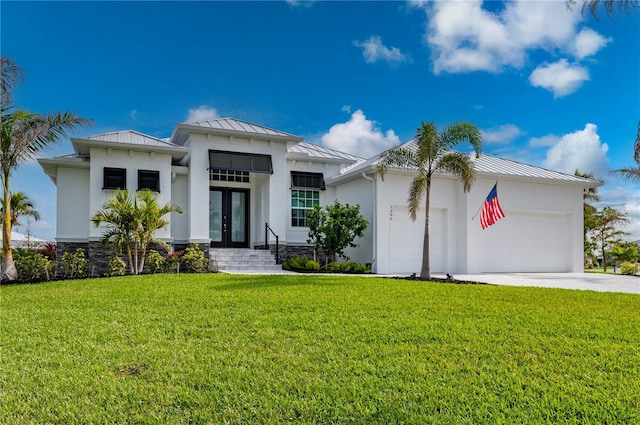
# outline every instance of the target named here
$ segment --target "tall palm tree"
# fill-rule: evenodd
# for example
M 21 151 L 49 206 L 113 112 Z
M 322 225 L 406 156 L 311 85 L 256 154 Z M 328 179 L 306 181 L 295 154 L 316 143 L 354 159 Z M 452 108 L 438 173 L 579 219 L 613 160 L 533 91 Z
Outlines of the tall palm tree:
M 11 267 L 13 263 L 11 236 L 12 221 L 11 204 L 10 178 L 14 170 L 25 161 L 32 159 L 46 148 L 60 139 L 66 136 L 66 132 L 78 126 L 88 125 L 92 122 L 69 112 L 49 114 L 35 114 L 20 110 L 13 111 L 11 107 L 2 105 L 1 113 L 2 119 L 0 133 L 0 177 L 3 188 L 3 249 L 2 266 L 3 274 L 2 279 L 14 279 L 18 276 L 15 268 Z
M 11 223 L 12 226 L 21 225 L 19 221 L 19 217 L 24 216 L 31 217 L 37 221 L 40 219 L 40 213 L 35 209 L 33 201 L 31 201 L 27 195 L 22 192 L 10 193 Z M 4 209 L 0 204 L 0 213 L 3 215 L 0 218 L 0 223 L 4 225 Z
M 167 244 L 154 237 L 155 230 L 166 228 L 169 224 L 168 220 L 164 219 L 165 215 L 175 212 L 182 214 L 184 210 L 170 202 L 161 206 L 149 190 L 144 190 L 137 193 L 135 197 L 130 196 L 129 191 L 125 189 L 124 191 L 117 190 L 115 197 L 107 200 L 103 206 L 103 210 L 96 212 L 91 218 L 92 223 L 97 227 L 104 223 L 106 227 L 101 238 L 105 249 L 112 245 L 116 252 L 120 253 L 124 250 L 128 258 L 130 274 L 137 274 L 142 273 L 149 245 L 154 242 L 168 248 Z
M 632 182 L 640 182 L 640 123 L 639 121 L 637 135 L 634 146 L 634 154 L 633 158 L 637 165 L 637 167 L 632 167 L 613 170 L 612 173 L 619 174 L 623 177 Z
M 612 16 L 616 14 L 616 12 L 623 13 L 632 13 L 640 7 L 639 0 L 578 0 L 582 3 L 581 10 L 583 16 L 588 8 L 591 15 L 597 20 L 599 20 L 598 13 L 599 8 L 604 5 L 604 8 L 608 16 Z M 570 9 L 579 1 L 577 0 L 565 0 L 567 5 Z
M 470 157 L 462 153 L 452 151 L 452 148 L 464 142 L 469 142 L 475 151 L 476 157 L 480 155 L 482 148 L 482 137 L 478 128 L 473 124 L 466 122 L 456 122 L 439 131 L 433 122 L 427 123 L 423 122 L 417 130 L 415 151 L 407 148 L 396 148 L 385 151 L 381 156 L 379 162 L 380 171 L 383 176 L 387 168 L 396 168 L 415 169 L 417 174 L 410 184 L 408 201 L 409 215 L 414 222 L 423 198 L 425 198 L 425 224 L 423 246 L 423 254 L 420 278 L 427 279 L 431 278 L 430 267 L 429 236 L 430 197 L 433 174 L 440 172 L 451 173 L 461 178 L 465 192 L 469 191 L 475 179 L 475 171 Z

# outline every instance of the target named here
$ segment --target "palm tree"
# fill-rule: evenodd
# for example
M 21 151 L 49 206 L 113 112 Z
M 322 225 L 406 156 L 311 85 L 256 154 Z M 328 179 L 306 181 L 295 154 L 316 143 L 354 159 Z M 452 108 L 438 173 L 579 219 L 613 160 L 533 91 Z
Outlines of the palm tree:
M 144 190 L 137 193 L 135 197 L 131 197 L 128 190 L 122 191 L 118 190 L 114 198 L 109 199 L 103 206 L 103 210 L 97 212 L 91 219 L 92 223 L 97 227 L 102 224 L 107 224 L 101 239 L 106 250 L 112 245 L 118 255 L 124 250 L 128 258 L 130 274 L 138 274 L 143 271 L 147 249 L 151 243 L 157 243 L 168 249 L 167 244 L 153 237 L 156 230 L 163 229 L 169 225 L 169 221 L 162 217 L 172 212 L 183 213 L 181 208 L 170 202 L 161 206 L 149 190 Z
M 611 171 L 615 174 L 620 174 L 624 178 L 632 182 L 640 182 L 640 123 L 639 121 L 637 135 L 634 146 L 634 154 L 633 158 L 637 165 L 637 167 L 624 168 Z
M 91 121 L 77 116 L 71 112 L 48 114 L 34 114 L 19 110 L 14 111 L 3 104 L 1 112 L 2 118 L 0 136 L 0 177 L 3 187 L 3 199 L 2 203 L 4 216 L 3 237 L 3 256 L 2 261 L 3 279 L 14 279 L 18 276 L 15 268 L 11 268 L 13 261 L 11 239 L 11 232 L 12 222 L 10 180 L 13 171 L 22 163 L 34 157 L 62 137 L 66 137 L 66 132 L 78 126 L 90 125 Z
M 423 196 L 425 200 L 425 224 L 423 246 L 423 255 L 420 279 L 430 279 L 429 225 L 430 195 L 433 175 L 438 172 L 444 172 L 453 174 L 461 178 L 465 192 L 469 191 L 475 179 L 475 172 L 470 156 L 450 150 L 460 143 L 469 142 L 475 151 L 476 157 L 480 155 L 482 148 L 482 137 L 478 128 L 473 124 L 466 122 L 456 122 L 446 127 L 439 132 L 435 124 L 422 122 L 417 130 L 415 151 L 408 148 L 396 148 L 385 151 L 380 157 L 379 164 L 380 171 L 383 177 L 385 170 L 392 167 L 415 169 L 417 174 L 410 184 L 408 201 L 409 215 L 415 221 Z
M 11 224 L 12 226 L 21 225 L 19 221 L 19 217 L 24 216 L 31 217 L 37 221 L 40 219 L 40 214 L 34 207 L 34 203 L 29 199 L 27 195 L 22 192 L 16 192 L 11 194 L 10 193 Z M 2 213 L 2 217 L 0 217 L 0 224 L 4 224 L 4 209 L 0 204 L 0 213 Z
M 612 16 L 616 14 L 616 11 L 620 13 L 633 13 L 636 9 L 640 7 L 640 3 L 636 0 L 580 0 L 582 4 L 581 9 L 583 16 L 588 8 L 590 13 L 596 20 L 599 20 L 598 13 L 600 6 L 604 5 L 604 8 L 608 16 Z M 568 7 L 570 10 L 576 4 L 578 0 L 565 0 Z

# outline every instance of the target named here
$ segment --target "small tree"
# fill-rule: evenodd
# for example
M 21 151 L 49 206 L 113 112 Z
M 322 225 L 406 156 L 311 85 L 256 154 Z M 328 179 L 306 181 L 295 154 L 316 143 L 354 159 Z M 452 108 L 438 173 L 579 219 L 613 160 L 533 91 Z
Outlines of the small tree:
M 107 225 L 101 239 L 106 249 L 112 245 L 117 254 L 124 251 L 127 257 L 131 274 L 138 274 L 143 271 L 147 250 L 150 244 L 154 242 L 168 249 L 167 244 L 157 239 L 153 236 L 156 230 L 167 228 L 169 222 L 163 217 L 171 212 L 184 213 L 181 208 L 170 202 L 161 206 L 149 190 L 139 191 L 133 199 L 127 190 L 122 191 L 118 190 L 115 197 L 105 203 L 102 210 L 97 212 L 91 219 L 92 223 L 97 227 L 103 223 Z
M 619 242 L 621 237 L 628 233 L 618 229 L 618 225 L 629 223 L 626 214 L 622 213 L 611 207 L 607 206 L 593 215 L 593 228 L 592 233 L 597 242 L 600 249 L 603 260 L 603 266 L 605 273 L 607 268 L 606 253 L 611 249 Z
M 638 261 L 639 257 L 638 248 L 634 243 L 630 242 L 626 242 L 615 245 L 611 251 L 611 255 L 621 262 L 630 262 L 634 263 Z
M 342 205 L 337 199 L 333 205 L 329 205 L 324 207 L 314 206 L 313 210 L 308 211 L 306 217 L 309 228 L 309 239 L 306 241 L 314 244 L 314 258 L 316 250 L 322 250 L 326 253 L 327 260 L 335 261 L 336 254 L 341 256 L 347 258 L 345 251 L 348 247 L 357 247 L 358 245 L 354 243 L 354 239 L 363 237 L 368 224 L 367 220 L 360 214 L 360 205 L 352 206 L 348 204 Z

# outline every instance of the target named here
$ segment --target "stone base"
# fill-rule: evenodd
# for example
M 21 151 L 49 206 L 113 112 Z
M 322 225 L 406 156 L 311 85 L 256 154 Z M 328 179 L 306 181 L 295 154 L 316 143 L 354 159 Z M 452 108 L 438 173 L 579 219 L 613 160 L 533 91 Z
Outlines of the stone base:
M 280 264 L 293 257 L 304 257 L 313 258 L 314 253 L 313 246 L 309 245 L 278 245 L 279 264 Z M 324 264 L 326 260 L 326 256 L 323 251 L 316 252 L 316 257 L 320 264 Z M 268 248 L 275 257 L 276 254 L 276 248 L 275 244 L 269 244 Z M 255 246 L 255 249 L 265 249 L 265 245 Z

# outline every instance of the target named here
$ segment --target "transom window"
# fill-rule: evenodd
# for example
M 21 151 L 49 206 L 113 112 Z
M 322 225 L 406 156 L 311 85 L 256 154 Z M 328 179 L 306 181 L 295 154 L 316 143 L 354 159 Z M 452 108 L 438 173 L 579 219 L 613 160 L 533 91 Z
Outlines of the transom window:
M 236 182 L 249 183 L 249 171 L 236 171 L 216 169 L 210 169 L 210 181 L 221 181 Z
M 291 224 L 294 227 L 307 227 L 306 212 L 312 209 L 315 205 L 319 205 L 320 192 L 317 190 L 299 190 L 295 189 L 291 191 L 291 215 L 292 219 Z
M 103 171 L 104 175 L 103 182 L 103 189 L 126 189 L 126 169 L 122 168 L 118 168 L 104 167 Z
M 148 189 L 154 192 L 160 192 L 159 181 L 159 171 L 151 170 L 138 170 L 138 190 Z

